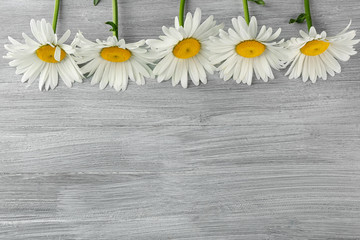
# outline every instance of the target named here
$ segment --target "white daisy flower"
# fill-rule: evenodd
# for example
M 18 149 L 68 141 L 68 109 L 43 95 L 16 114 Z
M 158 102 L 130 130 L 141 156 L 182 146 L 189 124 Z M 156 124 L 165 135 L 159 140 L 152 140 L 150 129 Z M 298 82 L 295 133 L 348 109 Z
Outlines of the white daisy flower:
M 208 60 L 210 51 L 207 48 L 209 36 L 214 36 L 218 34 L 219 29 L 223 28 L 222 24 L 216 26 L 216 21 L 213 20 L 213 16 L 208 17 L 201 25 L 201 10 L 197 8 L 193 17 L 191 13 L 187 13 L 184 26 L 179 26 L 179 22 L 178 17 L 175 17 L 175 28 L 173 27 L 168 28 L 163 25 L 162 29 L 165 36 L 159 36 L 160 40 L 154 39 L 150 39 L 146 41 L 150 48 L 158 53 L 158 58 L 161 59 L 152 72 L 159 77 L 157 77 L 158 82 L 162 82 L 164 80 L 172 79 L 172 85 L 176 86 L 180 81 L 183 88 L 187 88 L 188 84 L 188 74 L 195 85 L 198 86 L 200 81 L 205 85 L 207 82 L 207 78 L 205 70 L 211 74 L 212 74 L 216 68 Z
M 88 73 L 89 76 L 93 76 L 91 82 L 92 85 L 100 83 L 99 84 L 100 89 L 104 89 L 108 85 L 118 91 L 127 89 L 129 77 L 133 82 L 134 81 L 139 85 L 145 84 L 145 77 L 147 78 L 152 77 L 152 72 L 147 64 L 152 64 L 151 55 L 144 46 L 146 40 L 126 44 L 124 39 L 117 40 L 115 36 L 108 37 L 106 41 L 97 40 L 94 42 L 87 40 L 81 33 L 77 33 L 77 44 L 80 48 L 76 49 L 80 58 L 76 60 L 78 64 L 87 64 L 80 68 L 84 74 Z
M 71 55 L 75 53 L 75 50 L 73 46 L 65 44 L 63 43 L 70 37 L 70 30 L 66 31 L 64 35 L 58 40 L 57 36 L 54 32 L 50 23 L 47 23 L 44 18 L 40 21 L 35 21 L 33 18 L 30 23 L 32 33 L 37 41 L 35 41 L 29 37 L 24 32 L 22 35 L 25 41 L 25 45 L 9 37 L 11 44 L 5 45 L 5 49 L 9 52 L 3 57 L 11 60 L 8 65 L 16 67 L 16 74 L 23 74 L 20 82 L 28 82 L 30 84 L 39 77 L 39 90 L 46 89 L 44 90 L 54 89 L 58 84 L 58 74 L 68 87 L 71 87 L 73 82 L 82 82 L 83 77 L 77 65 Z
M 212 37 L 211 40 L 210 49 L 213 53 L 210 59 L 213 64 L 223 63 L 217 68 L 220 72 L 220 77 L 226 81 L 232 78 L 238 83 L 244 82 L 251 86 L 254 72 L 257 78 L 267 82 L 269 78 L 274 80 L 274 76 L 271 67 L 277 70 L 281 69 L 286 58 L 286 54 L 287 50 L 281 45 L 284 40 L 277 42 L 273 41 L 278 38 L 281 32 L 280 28 L 274 33 L 272 33 L 272 28 L 267 28 L 263 25 L 258 33 L 257 19 L 253 15 L 248 26 L 246 22 L 240 15 L 238 18 L 232 18 L 232 24 L 234 29 L 229 28 L 228 33 L 220 29 L 219 37 Z
M 306 82 L 309 78 L 314 84 L 318 78 L 327 79 L 327 74 L 334 75 L 341 72 L 341 67 L 337 60 L 348 61 L 351 55 L 357 54 L 353 46 L 359 42 L 359 40 L 354 40 L 356 33 L 354 30 L 347 32 L 351 24 L 351 20 L 349 24 L 343 31 L 333 37 L 327 37 L 325 30 L 318 35 L 313 25 L 310 29 L 308 34 L 301 30 L 300 31 L 301 38 L 292 38 L 285 43 L 290 51 L 291 65 L 285 75 L 289 75 L 289 79 L 299 78 L 301 74 L 304 82 Z

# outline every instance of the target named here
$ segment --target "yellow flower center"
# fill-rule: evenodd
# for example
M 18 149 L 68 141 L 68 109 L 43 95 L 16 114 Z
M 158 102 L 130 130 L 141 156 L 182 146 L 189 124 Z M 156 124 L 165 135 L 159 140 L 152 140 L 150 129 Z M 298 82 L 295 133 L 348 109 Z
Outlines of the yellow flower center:
M 238 54 L 243 57 L 248 58 L 253 58 L 259 56 L 264 52 L 266 48 L 265 45 L 255 40 L 247 40 L 242 42 L 241 42 L 237 45 L 235 49 Z
M 111 47 L 103 48 L 100 54 L 102 58 L 108 61 L 113 62 L 124 62 L 126 61 L 132 56 L 131 51 L 127 50 L 129 49 L 120 48 L 116 46 Z
M 307 42 L 300 50 L 302 53 L 308 56 L 316 56 L 321 54 L 326 51 L 330 44 L 331 43 L 320 40 L 314 40 Z
M 55 60 L 54 56 L 55 54 L 55 47 L 53 47 L 49 45 L 44 45 L 42 46 L 36 50 L 36 55 L 37 53 L 38 58 L 45 62 L 52 63 L 57 63 L 61 61 L 65 58 L 66 54 L 64 50 L 62 49 L 61 48 L 60 61 Z
M 185 59 L 193 57 L 198 54 L 199 50 L 200 52 L 201 45 L 199 41 L 193 38 L 188 38 L 181 41 L 173 48 L 173 52 L 174 56 L 181 59 Z

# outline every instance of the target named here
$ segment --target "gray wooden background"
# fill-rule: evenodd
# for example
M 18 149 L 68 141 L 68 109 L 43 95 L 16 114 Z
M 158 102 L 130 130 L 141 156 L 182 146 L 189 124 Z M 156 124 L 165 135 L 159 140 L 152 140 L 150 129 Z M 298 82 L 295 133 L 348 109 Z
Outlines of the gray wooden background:
M 225 83 L 217 75 L 209 76 L 209 84 L 183 89 L 179 86 L 172 88 L 170 81 L 159 84 L 151 79 L 143 88 L 131 82 L 127 92 L 116 93 L 112 88 L 100 91 L 97 86 L 91 86 L 88 80 L 69 89 L 62 82 L 55 91 L 39 92 L 36 84 L 26 88 L 4 58 L 0 60 L 0 240 L 33 239 L 206 239 L 340 239 L 349 240 L 360 239 L 360 54 L 342 64 L 342 73 L 326 81 L 305 84 L 300 80 L 288 80 L 281 71 L 275 73 L 276 79 L 267 83 L 256 81 L 253 86 L 239 85 L 231 81 Z M 119 4 L 121 34 L 128 42 L 161 35 L 161 25 L 173 25 L 173 18 L 178 12 L 178 0 L 121 0 Z M 103 23 L 112 18 L 111 1 L 103 0 L 98 7 L 92 7 L 92 0 L 62 1 L 58 26 L 58 34 L 70 28 L 73 36 L 79 28 L 89 39 L 104 38 L 110 33 Z M 52 20 L 53 0 L 0 0 L 0 45 L 6 44 L 8 34 L 20 41 L 22 32 L 30 33 L 29 22 L 31 18 Z M 360 30 L 360 2 L 356 0 L 312 0 L 314 25 L 330 34 L 337 34 L 352 19 L 352 29 Z M 288 25 L 288 19 L 302 12 L 302 0 L 267 0 L 268 6 L 262 7 L 250 3 L 251 13 L 257 16 L 259 23 L 282 28 L 284 38 L 295 37 L 304 25 Z M 204 18 L 212 13 L 218 21 L 230 26 L 230 19 L 242 14 L 241 0 L 189 0 L 186 9 L 192 11 L 197 7 L 202 7 Z M 1 46 L 0 54 L 5 56 L 5 51 Z

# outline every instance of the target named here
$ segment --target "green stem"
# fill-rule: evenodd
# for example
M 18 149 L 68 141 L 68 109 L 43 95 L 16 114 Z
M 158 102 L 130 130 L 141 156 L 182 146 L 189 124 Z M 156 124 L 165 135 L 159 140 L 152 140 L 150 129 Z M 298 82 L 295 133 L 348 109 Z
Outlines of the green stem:
M 179 16 L 179 25 L 182 26 L 184 25 L 184 19 L 183 21 L 184 17 L 184 12 L 185 0 L 180 0 Z
M 114 32 L 113 30 L 113 35 L 117 37 L 115 38 L 118 38 L 118 7 L 117 0 L 113 0 L 112 2 L 113 12 L 113 22 L 116 26 L 116 28 Z
M 245 20 L 248 25 L 250 21 L 249 13 L 248 4 L 248 0 L 243 0 L 243 5 Z
M 56 33 L 56 29 L 57 25 L 58 17 L 59 10 L 60 0 L 55 0 L 55 3 L 54 12 L 52 25 L 54 33 Z
M 309 0 L 304 0 L 304 5 L 306 17 L 307 27 L 308 25 L 308 29 L 309 31 L 312 25 L 312 22 L 310 8 Z

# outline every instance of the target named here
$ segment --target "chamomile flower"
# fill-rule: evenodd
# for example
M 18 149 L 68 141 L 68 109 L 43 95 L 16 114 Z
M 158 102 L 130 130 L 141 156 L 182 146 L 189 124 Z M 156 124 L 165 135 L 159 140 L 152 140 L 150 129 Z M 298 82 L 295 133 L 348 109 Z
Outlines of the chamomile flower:
M 79 56 L 76 60 L 78 64 L 82 64 L 86 63 L 81 69 L 84 74 L 88 72 L 88 76 L 92 76 L 91 85 L 99 84 L 100 89 L 104 89 L 108 85 L 118 91 L 127 89 L 129 77 L 133 81 L 135 81 L 139 86 L 145 84 L 145 78 L 148 78 L 152 76 L 152 72 L 147 64 L 152 64 L 150 55 L 144 45 L 146 40 L 126 44 L 124 39 L 117 40 L 117 36 L 111 36 L 105 41 L 96 40 L 96 42 L 89 41 L 80 33 L 78 33 L 76 39 L 76 43 L 79 47 L 77 50 Z
M 40 21 L 35 21 L 33 18 L 30 22 L 31 31 L 36 40 L 34 40 L 24 33 L 22 35 L 25 41 L 25 45 L 10 37 L 9 38 L 10 44 L 5 45 L 5 49 L 9 51 L 4 58 L 10 59 L 9 65 L 15 67 L 16 67 L 16 74 L 23 74 L 20 82 L 27 82 L 30 84 L 38 78 L 39 78 L 39 90 L 46 89 L 44 90 L 54 89 L 58 84 L 59 75 L 65 84 L 69 87 L 71 87 L 73 82 L 82 82 L 82 75 L 71 54 L 75 53 L 74 47 L 63 43 L 70 37 L 70 30 L 66 31 L 64 35 L 59 39 L 53 30 L 52 26 L 43 19 Z
M 202 24 L 201 21 L 201 11 L 198 7 L 195 11 L 194 16 L 190 13 L 187 13 L 184 26 L 180 26 L 178 17 L 175 17 L 175 27 L 168 28 L 163 26 L 162 30 L 165 36 L 160 36 L 160 39 L 150 39 L 145 42 L 157 53 L 160 60 L 152 72 L 157 76 L 158 83 L 162 81 L 172 79 L 172 85 L 176 86 L 180 81 L 183 88 L 187 88 L 188 84 L 188 74 L 195 85 L 198 86 L 201 80 L 202 84 L 207 84 L 207 78 L 205 70 L 212 75 L 216 67 L 208 60 L 210 53 L 208 49 L 208 41 L 210 36 L 216 36 L 223 25 L 216 25 L 216 21 L 213 20 L 213 16 L 208 17 Z
M 308 34 L 301 30 L 300 31 L 301 38 L 292 38 L 285 43 L 290 51 L 291 64 L 286 74 L 290 79 L 299 78 L 302 74 L 302 79 L 305 83 L 309 78 L 314 84 L 318 78 L 327 79 L 327 74 L 333 76 L 337 73 L 341 73 L 341 67 L 338 60 L 344 61 L 348 61 L 351 55 L 355 55 L 357 53 L 353 46 L 359 42 L 360 40 L 354 40 L 356 33 L 354 30 L 348 31 L 351 24 L 351 20 L 347 27 L 337 35 L 329 38 L 324 30 L 319 35 L 313 25 L 310 29 Z
M 286 58 L 286 49 L 282 46 L 283 40 L 278 42 L 274 41 L 279 37 L 282 29 L 278 29 L 275 33 L 272 32 L 272 28 L 267 28 L 263 25 L 258 33 L 257 19 L 253 16 L 250 21 L 249 26 L 243 18 L 239 16 L 238 18 L 232 18 L 232 24 L 234 29 L 230 28 L 227 32 L 220 30 L 219 37 L 212 37 L 211 40 L 210 49 L 213 53 L 210 58 L 211 62 L 214 64 L 222 64 L 217 68 L 220 72 L 220 77 L 226 81 L 232 78 L 238 83 L 243 82 L 251 86 L 254 72 L 258 80 L 259 78 L 266 82 L 270 79 L 274 78 L 272 68 L 278 70 L 281 68 Z

